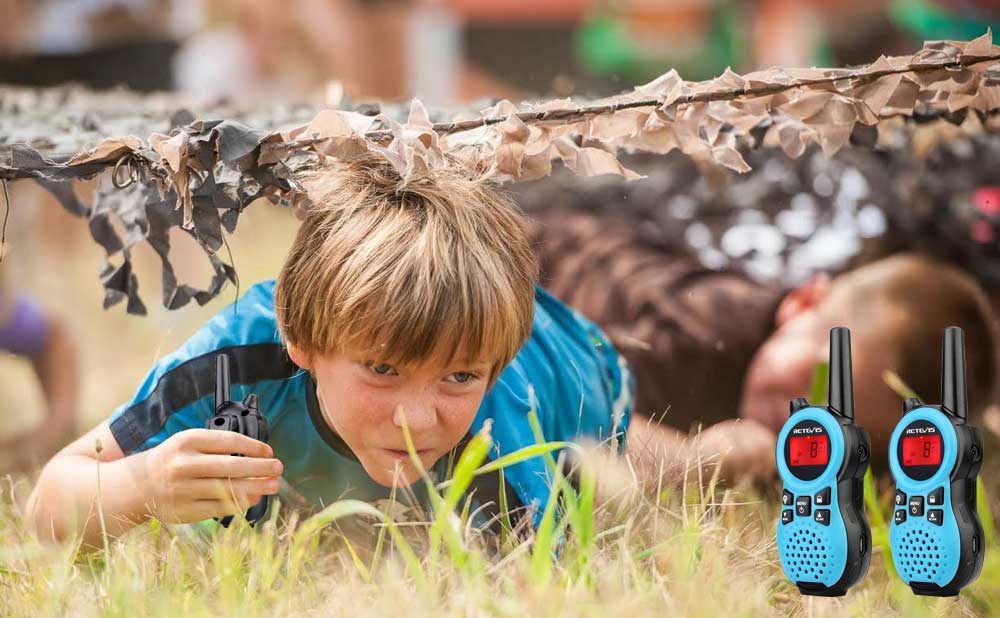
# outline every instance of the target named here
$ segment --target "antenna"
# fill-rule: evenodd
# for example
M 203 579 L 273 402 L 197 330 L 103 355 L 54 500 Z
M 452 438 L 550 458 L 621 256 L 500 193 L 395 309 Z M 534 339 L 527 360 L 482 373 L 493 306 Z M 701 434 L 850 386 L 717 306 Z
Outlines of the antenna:
M 854 403 L 851 356 L 850 331 L 845 327 L 835 327 L 830 330 L 829 384 L 828 389 L 829 407 L 843 416 L 850 419 L 854 418 Z
M 224 354 L 217 355 L 217 373 L 215 399 L 215 409 L 217 413 L 222 404 L 229 400 L 230 392 L 230 377 L 228 356 Z
M 942 362 L 942 381 L 941 386 L 942 406 L 956 416 L 962 419 L 967 419 L 968 413 L 965 360 L 964 334 L 961 328 L 954 326 L 950 326 L 945 329 Z

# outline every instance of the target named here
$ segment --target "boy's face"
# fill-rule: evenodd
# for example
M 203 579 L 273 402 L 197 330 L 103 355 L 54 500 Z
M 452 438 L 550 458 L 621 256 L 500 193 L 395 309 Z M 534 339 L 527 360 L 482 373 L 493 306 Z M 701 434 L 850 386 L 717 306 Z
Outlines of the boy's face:
M 891 352 L 894 348 L 886 318 L 874 310 L 865 323 L 853 323 L 849 320 L 829 316 L 848 315 L 848 311 L 829 306 L 828 282 L 807 283 L 806 297 L 790 295 L 791 310 L 785 307 L 785 315 L 779 308 L 778 327 L 757 351 L 751 361 L 744 379 L 739 415 L 759 422 L 777 433 L 788 418 L 790 400 L 797 397 L 809 398 L 809 392 L 817 365 L 828 360 L 830 327 L 847 326 L 851 331 L 853 380 L 856 418 L 858 423 L 866 428 L 872 440 L 873 463 L 881 462 L 900 412 L 900 401 L 883 381 L 883 372 L 893 366 Z M 880 321 L 877 328 L 870 323 L 875 319 Z
M 446 367 L 430 363 L 414 366 L 391 366 L 364 352 L 350 351 L 308 359 L 290 344 L 289 353 L 298 366 L 313 371 L 317 382 L 317 393 L 325 420 L 349 446 L 373 480 L 384 486 L 392 486 L 396 467 L 400 468 L 400 483 L 411 484 L 420 477 L 409 457 L 402 428 L 404 419 L 423 467 L 428 468 L 454 447 L 469 430 L 486 392 L 492 361 L 454 362 Z M 461 347 L 455 357 L 462 358 L 465 350 Z

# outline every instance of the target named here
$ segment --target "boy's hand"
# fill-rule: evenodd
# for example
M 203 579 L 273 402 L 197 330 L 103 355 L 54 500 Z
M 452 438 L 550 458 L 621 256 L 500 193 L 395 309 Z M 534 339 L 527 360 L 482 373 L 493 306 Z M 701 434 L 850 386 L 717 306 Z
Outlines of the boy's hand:
M 243 512 L 260 500 L 261 496 L 277 494 L 283 464 L 273 457 L 273 450 L 265 443 L 234 432 L 203 429 L 198 428 L 178 432 L 149 451 L 149 503 L 150 514 L 167 523 L 189 523 Z M 230 453 L 240 453 L 246 457 L 233 457 Z
M 721 461 L 723 477 L 731 481 L 747 480 L 755 483 L 767 481 L 777 476 L 775 464 L 775 451 L 777 435 L 761 423 L 747 419 L 730 419 L 705 428 L 696 439 L 702 456 L 715 458 Z

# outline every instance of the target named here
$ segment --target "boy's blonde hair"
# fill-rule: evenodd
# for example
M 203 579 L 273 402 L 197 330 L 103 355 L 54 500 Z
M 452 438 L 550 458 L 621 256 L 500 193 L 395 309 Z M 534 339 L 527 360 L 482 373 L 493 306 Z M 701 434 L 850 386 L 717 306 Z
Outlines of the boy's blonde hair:
M 370 360 L 392 364 L 419 364 L 430 361 L 442 367 L 461 360 L 495 361 L 488 378 L 490 388 L 530 335 L 534 310 L 534 286 L 538 276 L 537 260 L 530 245 L 527 223 L 517 204 L 456 158 L 404 186 L 396 169 L 381 155 L 368 153 L 346 161 L 328 161 L 298 177 L 312 203 L 277 279 L 274 302 L 282 340 L 294 344 L 310 356 L 341 352 L 345 347 L 372 353 Z M 463 341 L 467 345 L 465 359 L 454 358 Z

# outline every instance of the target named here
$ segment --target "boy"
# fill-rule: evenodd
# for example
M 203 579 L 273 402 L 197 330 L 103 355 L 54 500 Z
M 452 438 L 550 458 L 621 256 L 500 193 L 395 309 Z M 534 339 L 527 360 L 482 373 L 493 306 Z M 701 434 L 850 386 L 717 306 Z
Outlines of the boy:
M 264 495 L 276 494 L 280 477 L 312 503 L 322 506 L 343 497 L 373 499 L 385 496 L 394 481 L 410 485 L 419 475 L 407 456 L 402 426 L 406 423 L 423 466 L 439 474 L 466 438 L 490 424 L 495 458 L 536 442 L 527 412 L 536 409 L 545 440 L 592 439 L 620 444 L 628 425 L 634 381 L 623 361 L 597 327 L 537 286 L 537 261 L 529 242 L 526 222 L 514 204 L 459 164 L 450 164 L 406 185 L 383 157 L 369 153 L 302 177 L 314 205 L 301 226 L 277 281 L 260 282 L 152 368 L 132 400 L 54 457 L 42 471 L 28 504 L 29 517 L 40 537 L 61 539 L 82 530 L 85 545 L 99 546 L 102 532 L 92 503 L 97 495 L 95 465 L 101 460 L 102 504 L 108 534 L 114 538 L 151 516 L 167 522 L 194 522 L 246 509 Z M 270 426 L 269 445 L 235 433 L 202 429 L 212 410 L 216 355 L 230 356 L 233 401 L 255 392 Z M 549 493 L 544 460 L 537 457 L 505 469 L 509 506 L 538 518 Z M 498 481 L 485 477 L 476 489 L 480 502 L 497 501 Z
M 976 419 L 991 402 L 997 368 L 995 319 L 987 297 L 975 280 L 956 268 L 915 254 L 899 254 L 875 261 L 831 279 L 821 275 L 794 289 L 763 285 L 735 271 L 707 269 L 686 253 L 672 253 L 644 244 L 634 226 L 610 218 L 559 208 L 534 212 L 533 241 L 538 248 L 542 283 L 550 292 L 598 324 L 626 358 L 637 380 L 636 413 L 629 430 L 629 453 L 653 450 L 669 459 L 692 454 L 677 447 L 700 424 L 704 429 L 695 443 L 706 457 L 725 453 L 726 475 L 755 479 L 774 477 L 774 441 L 787 416 L 791 398 L 808 396 L 816 365 L 828 359 L 829 328 L 841 324 L 851 329 L 857 421 L 872 435 L 872 466 L 884 467 L 891 432 L 899 417 L 902 398 L 885 383 L 884 372 L 891 369 L 925 401 L 938 401 L 940 378 L 940 339 L 946 325 L 958 325 L 965 331 L 970 413 Z

